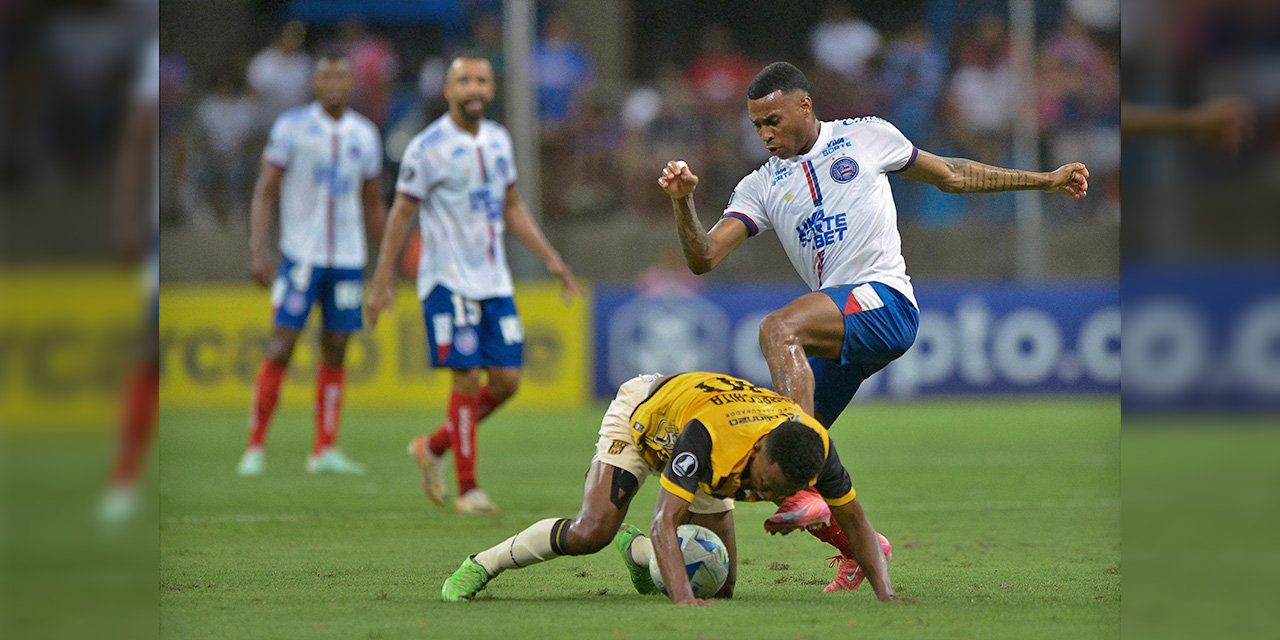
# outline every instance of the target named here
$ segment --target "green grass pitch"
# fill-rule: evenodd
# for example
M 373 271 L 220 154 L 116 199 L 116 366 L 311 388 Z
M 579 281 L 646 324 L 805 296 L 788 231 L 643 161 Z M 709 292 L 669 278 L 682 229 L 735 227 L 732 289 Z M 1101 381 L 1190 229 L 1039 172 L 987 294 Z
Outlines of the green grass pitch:
M 273 426 L 265 477 L 241 480 L 233 471 L 246 434 L 244 414 L 162 411 L 160 452 L 160 632 L 165 638 L 786 638 L 1118 638 L 1120 623 L 1120 413 L 1117 399 L 1104 398 L 935 400 L 895 404 L 853 404 L 832 431 L 871 522 L 894 543 L 891 574 L 902 602 L 882 606 L 865 585 L 858 593 L 821 593 L 834 574 L 825 561 L 833 550 L 806 534 L 771 537 L 761 527 L 772 505 L 740 505 L 736 515 L 741 567 L 736 598 L 702 610 L 676 609 L 666 599 L 635 594 L 612 547 L 594 556 L 565 558 L 499 576 L 474 603 L 448 604 L 439 601 L 440 585 L 465 556 L 490 546 L 543 517 L 573 517 L 580 505 L 582 482 L 604 406 L 569 415 L 500 412 L 479 429 L 479 481 L 502 510 L 497 516 L 461 516 L 430 504 L 420 492 L 418 471 L 404 451 L 408 439 L 437 425 L 440 414 L 345 414 L 342 447 L 370 469 L 364 477 L 311 477 L 302 468 L 311 437 L 311 415 L 284 411 Z M 627 520 L 648 530 L 658 483 L 650 481 L 633 504 Z

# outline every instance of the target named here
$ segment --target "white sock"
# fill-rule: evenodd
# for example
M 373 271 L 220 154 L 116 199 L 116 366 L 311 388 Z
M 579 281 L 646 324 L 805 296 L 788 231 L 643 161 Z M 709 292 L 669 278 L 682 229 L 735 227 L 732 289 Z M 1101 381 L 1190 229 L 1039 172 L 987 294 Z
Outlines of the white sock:
M 629 547 L 628 552 L 633 563 L 642 566 L 649 566 L 653 555 L 653 547 L 652 542 L 647 536 L 641 535 L 633 539 Z
M 549 560 L 564 554 L 561 546 L 571 520 L 551 518 L 540 521 L 497 545 L 474 556 L 475 561 L 480 564 L 492 578 L 507 569 L 522 568 Z

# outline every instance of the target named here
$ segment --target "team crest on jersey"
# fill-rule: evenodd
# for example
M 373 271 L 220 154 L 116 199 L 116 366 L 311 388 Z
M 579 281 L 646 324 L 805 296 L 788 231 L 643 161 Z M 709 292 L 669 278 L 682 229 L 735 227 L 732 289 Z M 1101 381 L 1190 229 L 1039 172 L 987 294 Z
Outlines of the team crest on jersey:
M 355 145 L 353 145 L 349 148 L 348 153 L 352 160 L 358 160 L 361 155 L 361 151 L 359 147 Z
M 859 169 L 857 163 L 851 158 L 844 156 L 834 161 L 831 167 L 830 172 L 832 179 L 839 183 L 847 183 L 853 180 L 857 176 Z
M 620 455 L 629 443 L 625 441 L 617 440 L 613 440 L 611 445 L 608 451 L 609 454 L 614 455 Z
M 690 477 L 697 471 L 698 465 L 697 459 L 693 453 L 686 451 L 677 456 L 671 463 L 672 469 L 676 476 L 685 477 Z

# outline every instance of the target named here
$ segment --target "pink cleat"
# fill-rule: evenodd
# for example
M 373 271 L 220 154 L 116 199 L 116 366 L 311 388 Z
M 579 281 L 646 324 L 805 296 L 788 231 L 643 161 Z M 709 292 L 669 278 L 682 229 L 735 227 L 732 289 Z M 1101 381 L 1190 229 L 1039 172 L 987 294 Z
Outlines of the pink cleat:
M 855 559 L 840 555 L 832 558 L 829 567 L 839 566 L 836 577 L 823 591 L 828 592 L 843 590 L 856 591 L 865 578 L 865 574 L 861 570 L 859 565 Z M 886 563 L 892 559 L 892 548 L 889 542 L 884 536 L 877 533 L 881 546 L 886 558 Z
M 775 514 L 767 519 L 764 524 L 765 530 L 771 534 L 783 533 L 785 535 L 795 530 L 804 529 L 816 529 L 831 523 L 831 512 L 824 499 L 813 488 L 807 488 L 783 500 Z

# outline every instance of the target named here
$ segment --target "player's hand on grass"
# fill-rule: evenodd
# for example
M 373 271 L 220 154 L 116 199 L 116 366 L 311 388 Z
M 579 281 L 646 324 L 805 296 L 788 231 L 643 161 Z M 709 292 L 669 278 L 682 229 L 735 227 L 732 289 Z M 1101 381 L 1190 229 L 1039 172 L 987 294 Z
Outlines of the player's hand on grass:
M 382 312 L 393 305 L 395 293 L 393 284 L 379 284 L 375 281 L 371 288 L 366 304 L 366 319 L 370 329 L 375 329 L 379 318 Z
M 251 258 L 250 269 L 250 273 L 253 281 L 263 288 L 270 288 L 273 280 L 273 270 L 271 266 L 269 258 L 265 255 L 255 253 Z
M 712 600 L 697 598 L 693 598 L 688 600 L 673 602 L 676 606 L 698 607 L 715 606 L 716 603 Z
M 574 275 L 571 269 L 558 256 L 549 262 L 547 266 L 549 271 L 560 279 L 562 286 L 561 297 L 566 306 L 571 305 L 573 300 L 574 296 L 581 296 L 582 294 Z
M 1088 185 L 1087 180 L 1089 174 L 1087 167 L 1082 163 L 1067 163 L 1049 174 L 1050 183 L 1044 190 L 1050 192 L 1063 191 L 1077 199 L 1087 196 Z
M 669 161 L 663 170 L 662 175 L 658 180 L 659 184 L 670 197 L 679 199 L 687 197 L 692 194 L 698 183 L 699 178 L 693 174 L 684 161 Z

